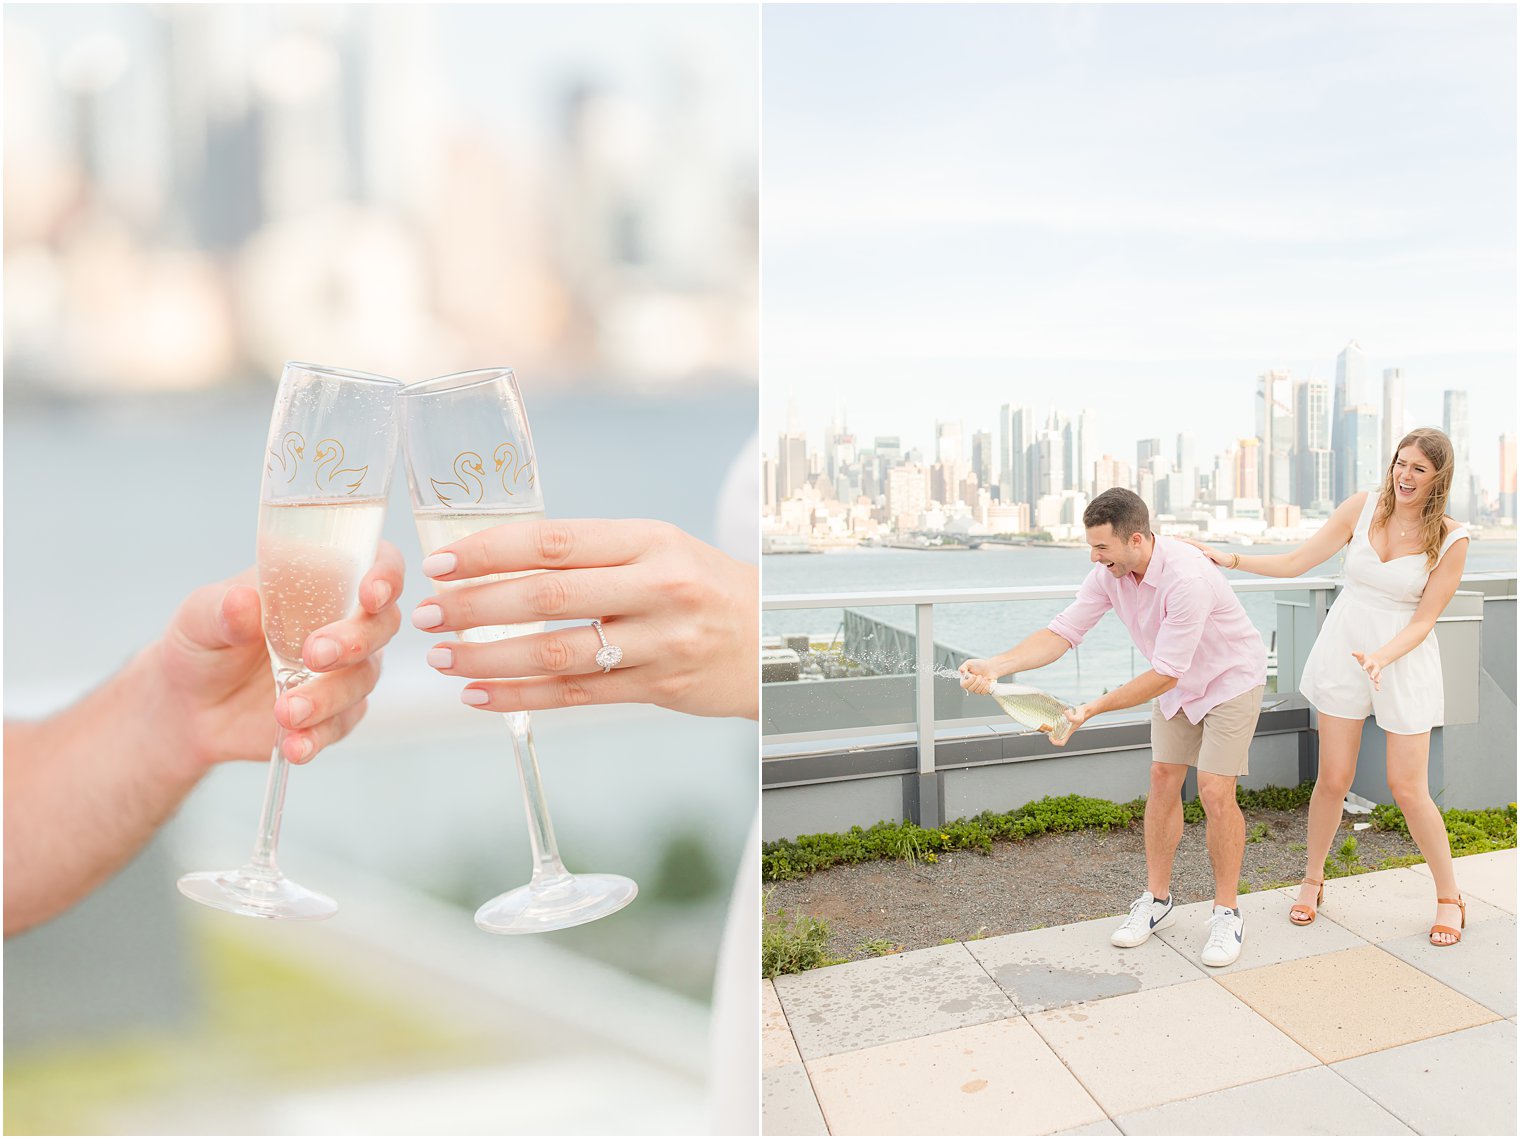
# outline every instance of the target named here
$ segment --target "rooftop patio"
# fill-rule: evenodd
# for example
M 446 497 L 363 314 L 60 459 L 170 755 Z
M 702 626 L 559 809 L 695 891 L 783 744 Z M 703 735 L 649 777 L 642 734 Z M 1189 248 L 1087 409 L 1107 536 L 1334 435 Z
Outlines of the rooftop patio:
M 1268 890 L 1240 898 L 1247 930 L 1242 955 L 1233 966 L 1211 970 L 1197 962 L 1207 902 L 1178 907 L 1176 923 L 1136 949 L 1116 950 L 1107 940 L 1114 918 L 953 944 L 786 976 L 764 983 L 763 1124 L 764 1134 L 1514 1134 L 1516 1126 L 1516 853 L 1512 850 L 1466 857 L 1456 864 L 1469 911 L 1462 945 L 1438 950 L 1427 942 L 1433 887 L 1425 865 L 1332 880 L 1317 922 L 1297 929 L 1285 918 L 1294 890 Z

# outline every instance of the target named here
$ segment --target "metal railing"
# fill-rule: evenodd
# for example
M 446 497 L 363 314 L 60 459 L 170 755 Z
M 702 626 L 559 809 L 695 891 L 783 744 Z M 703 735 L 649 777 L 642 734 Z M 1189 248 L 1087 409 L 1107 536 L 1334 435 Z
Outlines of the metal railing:
M 873 726 L 872 732 L 911 731 L 916 735 L 919 773 L 926 775 L 935 771 L 934 658 L 934 612 L 936 605 L 1068 600 L 1076 596 L 1079 584 L 1015 588 L 982 588 L 929 591 L 892 591 L 860 593 L 778 595 L 761 599 L 763 611 L 836 609 L 869 606 L 913 606 L 915 617 L 916 652 L 914 684 L 913 722 Z M 1316 633 L 1329 609 L 1329 598 L 1340 582 L 1337 578 L 1319 577 L 1282 580 L 1276 579 L 1229 580 L 1230 587 L 1237 593 L 1303 593 L 1308 595 Z M 776 732 L 766 738 L 774 743 L 805 739 L 820 740 L 861 734 L 859 728 L 842 727 L 837 730 L 789 734 Z

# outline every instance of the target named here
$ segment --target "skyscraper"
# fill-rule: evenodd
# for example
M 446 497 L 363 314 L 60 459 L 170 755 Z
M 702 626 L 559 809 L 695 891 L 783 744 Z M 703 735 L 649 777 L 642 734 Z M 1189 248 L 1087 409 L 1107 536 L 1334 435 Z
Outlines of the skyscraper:
M 778 442 L 777 477 L 777 496 L 780 502 L 786 502 L 809 481 L 809 457 L 805 433 L 788 431 L 780 435 Z
M 999 477 L 999 497 L 1004 503 L 1031 502 L 1034 496 L 1031 492 L 1031 451 L 1035 438 L 1034 415 L 1032 409 L 1008 404 L 1000 409 L 1001 455 L 1001 471 Z
M 1064 488 L 1065 465 L 1063 432 L 1048 428 L 1038 433 L 1034 450 L 1036 457 L 1033 485 L 1035 501 L 1046 495 L 1059 496 Z
M 917 528 L 919 516 L 928 508 L 928 470 L 916 464 L 908 463 L 893 467 L 887 477 L 887 506 L 888 514 L 899 533 Z
M 1289 504 L 1292 496 L 1291 473 L 1292 469 L 1291 458 L 1294 442 L 1291 378 L 1289 372 L 1272 370 L 1258 377 L 1256 395 L 1256 431 L 1260 444 L 1260 482 L 1261 496 L 1265 507 Z
M 1334 496 L 1338 503 L 1354 492 L 1356 477 L 1354 467 L 1355 461 L 1348 442 L 1348 415 L 1351 409 L 1368 403 L 1365 380 L 1365 357 L 1359 344 L 1352 339 L 1337 357 L 1336 376 L 1332 417 L 1332 449 L 1335 453 L 1335 483 Z
M 1176 463 L 1175 470 L 1177 477 L 1176 485 L 1177 491 L 1175 509 L 1190 507 L 1197 498 L 1197 472 L 1194 457 L 1194 440 L 1192 434 L 1188 432 L 1178 433 L 1176 444 Z
M 1453 473 L 1447 513 L 1465 523 L 1473 519 L 1476 503 L 1471 492 L 1470 440 L 1467 391 L 1448 389 L 1443 392 L 1443 429 L 1451 441 L 1453 452 Z
M 964 460 L 963 433 L 963 423 L 958 421 L 936 421 L 935 429 L 936 435 L 936 461 L 946 463 L 959 463 Z
M 1516 440 L 1514 434 L 1504 433 L 1499 436 L 1499 511 L 1501 523 L 1513 525 L 1516 518 Z
M 1261 496 L 1258 475 L 1260 468 L 1259 456 L 1260 448 L 1259 440 L 1255 438 L 1241 438 L 1239 442 L 1236 458 L 1234 481 L 1235 487 L 1235 499 L 1259 500 Z
M 996 482 L 994 475 L 994 459 L 991 432 L 981 431 L 972 434 L 971 461 L 971 469 L 976 475 L 979 487 L 989 487 Z
M 1336 505 L 1334 483 L 1334 455 L 1330 447 L 1330 422 L 1329 387 L 1325 381 L 1310 378 L 1295 386 L 1296 445 L 1294 454 L 1295 470 L 1295 490 L 1293 500 L 1302 510 L 1315 514 L 1328 514 Z
M 1161 439 L 1157 438 L 1143 439 L 1137 441 L 1137 455 L 1136 468 L 1137 472 L 1148 467 L 1149 461 L 1154 456 L 1162 453 Z
M 1071 486 L 1085 495 L 1090 495 L 1097 455 L 1096 428 L 1096 418 L 1092 410 L 1084 409 L 1078 413 L 1074 435 L 1075 453 L 1073 464 L 1074 477 Z
M 1390 368 L 1383 371 L 1383 389 L 1382 410 L 1383 444 L 1380 455 L 1382 469 L 1386 471 L 1391 463 L 1397 445 L 1405 433 L 1404 387 L 1400 368 Z
M 1343 431 L 1346 489 L 1340 500 L 1359 491 L 1377 491 L 1381 486 L 1383 471 L 1378 461 L 1381 444 L 1377 409 L 1368 403 L 1349 408 L 1343 418 Z M 1337 453 L 1337 461 L 1343 457 Z

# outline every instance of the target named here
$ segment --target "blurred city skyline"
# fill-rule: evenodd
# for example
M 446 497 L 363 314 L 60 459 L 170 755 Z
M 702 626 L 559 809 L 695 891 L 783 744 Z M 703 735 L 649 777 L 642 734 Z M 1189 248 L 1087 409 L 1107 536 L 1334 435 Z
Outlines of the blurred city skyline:
M 1400 370 L 1409 424 L 1441 424 L 1443 390 L 1469 391 L 1474 470 L 1491 491 L 1499 480 L 1497 436 L 1515 425 L 1515 11 L 1506 7 L 1442 6 L 1024 5 L 927 7 L 767 8 L 764 19 L 763 361 L 762 438 L 770 445 L 785 429 L 789 397 L 807 426 L 821 429 L 843 402 L 856 436 L 893 435 L 929 450 L 937 420 L 985 421 L 1000 404 L 1089 406 L 1100 412 L 1098 448 L 1118 455 L 1134 438 L 1193 432 L 1200 452 L 1220 452 L 1252 429 L 1251 381 L 1271 369 L 1334 384 L 1336 355 L 1352 339 L 1364 347 L 1370 376 Z
M 120 6 L 13 6 L 6 9 L 6 363 L 8 395 L 202 388 L 255 377 L 273 383 L 284 359 L 310 359 L 414 379 L 487 363 L 512 365 L 534 384 L 593 380 L 659 390 L 674 384 L 755 381 L 756 19 L 736 10 L 532 6 Z M 606 34 L 584 35 L 586 19 Z

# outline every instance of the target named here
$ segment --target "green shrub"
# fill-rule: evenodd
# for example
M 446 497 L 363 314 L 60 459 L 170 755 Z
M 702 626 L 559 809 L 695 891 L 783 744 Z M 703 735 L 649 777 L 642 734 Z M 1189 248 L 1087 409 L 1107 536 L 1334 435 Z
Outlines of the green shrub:
M 1514 848 L 1516 844 L 1516 811 L 1514 803 L 1505 807 L 1485 810 L 1446 809 L 1441 812 L 1450 841 L 1453 855 L 1460 856 Z M 1406 820 L 1398 807 L 1392 804 L 1379 804 L 1371 813 L 1373 828 L 1383 831 L 1394 831 L 1408 837 L 1409 833 Z
M 767 881 L 797 880 L 829 867 L 888 858 L 913 862 L 937 863 L 940 854 L 953 851 L 991 852 L 994 841 L 1018 841 L 1040 834 L 1129 827 L 1144 814 L 1145 797 L 1121 804 L 1077 795 L 1044 798 L 1006 813 L 988 811 L 931 829 L 906 821 L 881 821 L 867 829 L 857 826 L 842 834 L 814 834 L 765 844 L 762 850 L 762 876 Z M 1443 813 L 1455 856 L 1516 847 L 1516 807 L 1512 805 L 1484 811 L 1447 810 Z M 1310 800 L 1313 784 L 1306 782 L 1294 788 L 1237 789 L 1237 798 L 1244 809 L 1299 810 Z M 1374 829 L 1409 834 L 1401 812 L 1394 805 L 1381 805 L 1373 809 L 1371 819 Z M 1205 813 L 1199 799 L 1183 802 L 1184 820 L 1190 824 L 1204 821 Z M 1265 824 L 1254 825 L 1248 839 L 1253 842 L 1272 837 Z M 1328 871 L 1333 877 L 1368 869 L 1358 864 Z M 1355 839 L 1347 839 L 1351 851 L 1341 856 L 1356 864 Z M 1289 849 L 1303 851 L 1303 843 L 1293 843 Z
M 840 963 L 844 959 L 832 957 L 826 949 L 831 930 L 826 921 L 804 915 L 787 924 L 784 912 L 778 912 L 774 918 L 766 916 L 762 934 L 762 976 L 770 980 L 780 975 L 798 973 L 824 966 Z
M 1128 827 L 1137 817 L 1129 805 L 1115 804 L 1106 800 L 1073 795 L 1039 800 L 1007 813 L 986 812 L 969 819 L 959 819 L 940 828 L 924 828 L 910 822 L 879 822 L 868 828 L 854 827 L 844 834 L 812 834 L 766 844 L 762 849 L 762 876 L 769 881 L 794 880 L 830 866 L 888 858 L 909 861 L 937 862 L 940 853 L 968 849 L 990 854 L 994 840 L 1018 840 L 1038 834 L 1074 831 L 1091 828 Z
M 1259 789 L 1247 789 L 1237 786 L 1236 795 L 1239 805 L 1244 809 L 1288 811 L 1299 809 L 1308 805 L 1312 795 L 1314 785 L 1312 781 L 1305 781 L 1295 787 L 1287 788 L 1273 786 Z

